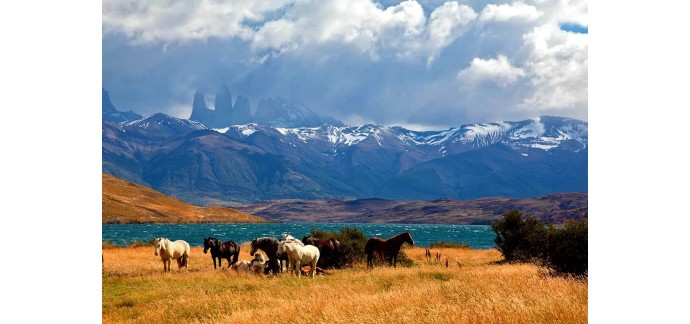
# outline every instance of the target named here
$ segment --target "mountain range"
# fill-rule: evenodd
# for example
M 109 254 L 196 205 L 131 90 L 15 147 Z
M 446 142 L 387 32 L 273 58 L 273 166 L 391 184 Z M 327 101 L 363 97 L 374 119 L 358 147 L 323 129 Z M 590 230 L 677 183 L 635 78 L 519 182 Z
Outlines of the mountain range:
M 259 101 L 256 112 L 252 115 L 249 99 L 243 96 L 238 96 L 233 104 L 231 91 L 223 84 L 216 93 L 214 109 L 207 107 L 204 93 L 198 90 L 195 92 L 192 105 L 192 112 L 188 120 L 199 122 L 209 127 L 220 128 L 236 125 L 248 124 L 253 122 L 259 124 L 277 127 L 306 127 L 319 126 L 325 123 L 342 126 L 341 122 L 331 118 L 322 118 L 304 105 L 292 103 L 282 98 L 264 98 Z
M 464 224 L 485 225 L 499 219 L 502 214 L 510 210 L 519 210 L 527 216 L 536 218 L 548 224 L 563 224 L 568 219 L 588 219 L 588 193 L 558 193 L 532 198 L 516 198 L 492 197 L 461 201 L 447 198 L 430 201 L 400 201 L 380 199 L 362 199 L 350 200 L 342 199 L 320 200 L 275 200 L 250 204 L 230 204 L 233 208 L 274 221 L 285 222 L 369 222 L 413 224 L 417 223 L 432 224 Z
M 560 192 L 587 192 L 588 126 L 586 122 L 562 117 L 543 116 L 520 121 L 470 124 L 437 131 L 416 131 L 403 128 L 374 125 L 349 127 L 327 124 L 311 127 L 283 127 L 267 122 L 217 127 L 201 122 L 176 118 L 162 114 L 154 115 L 119 123 L 104 119 L 102 136 L 103 171 L 119 177 L 143 185 L 188 202 L 205 205 L 232 202 L 252 202 L 275 199 L 352 199 L 373 197 L 398 200 L 472 199 L 482 197 L 507 197 L 518 198 L 535 197 Z M 275 100 L 263 105 L 283 108 L 276 110 L 260 108 L 252 118 L 261 120 L 260 111 L 269 111 L 270 120 L 278 120 L 276 112 L 285 112 L 286 120 L 290 120 L 289 104 Z M 300 114 L 295 120 L 310 118 L 308 114 Z

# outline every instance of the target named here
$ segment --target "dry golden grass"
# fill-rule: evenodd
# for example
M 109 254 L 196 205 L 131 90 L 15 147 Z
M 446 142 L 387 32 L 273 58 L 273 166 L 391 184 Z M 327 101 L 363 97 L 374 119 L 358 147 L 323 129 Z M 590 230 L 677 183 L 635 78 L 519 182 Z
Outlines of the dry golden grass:
M 123 180 L 103 172 L 102 177 L 102 222 L 107 223 L 118 222 L 125 223 L 140 222 L 163 223 L 192 223 L 207 222 L 230 223 L 252 223 L 267 222 L 263 218 L 247 214 L 233 209 L 216 206 L 200 207 L 188 204 L 174 198 L 165 195 L 152 189 Z
M 442 263 L 427 262 L 423 248 L 406 249 L 407 255 L 417 263 L 411 268 L 396 268 L 382 267 L 369 271 L 360 266 L 353 269 L 332 270 L 329 275 L 298 279 L 286 274 L 276 277 L 238 274 L 226 268 L 214 270 L 209 255 L 204 255 L 201 248 L 192 248 L 189 269 L 166 274 L 162 273 L 162 262 L 153 253 L 153 247 L 104 249 L 102 319 L 104 323 L 125 322 L 152 323 L 156 322 L 275 323 L 381 323 L 404 322 L 443 323 L 587 323 L 588 303 L 588 282 L 545 275 L 531 264 L 494 264 L 502 258 L 497 250 L 433 249 L 442 253 Z M 240 259 L 250 260 L 247 246 L 243 246 Z M 444 267 L 446 256 L 449 260 L 449 268 Z

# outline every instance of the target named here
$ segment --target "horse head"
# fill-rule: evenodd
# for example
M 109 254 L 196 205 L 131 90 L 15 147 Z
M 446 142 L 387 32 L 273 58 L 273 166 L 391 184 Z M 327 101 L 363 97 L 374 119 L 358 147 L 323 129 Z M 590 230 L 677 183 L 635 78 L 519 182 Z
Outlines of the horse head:
M 284 241 L 280 241 L 278 245 L 278 250 L 277 248 L 276 256 L 280 257 L 284 252 L 285 254 L 286 248 L 285 249 L 286 242 Z
M 409 231 L 409 229 L 406 233 L 405 238 L 404 236 L 405 242 L 406 242 L 413 246 L 414 246 L 414 240 L 413 240 L 411 235 Z
M 203 251 L 205 255 L 210 247 L 211 247 L 210 238 L 204 238 L 204 249 Z
M 255 239 L 251 241 L 250 246 L 250 255 L 254 255 L 258 248 L 257 247 L 257 239 Z
M 159 255 L 159 251 L 163 248 L 163 238 L 154 238 L 155 253 L 155 256 L 157 256 Z

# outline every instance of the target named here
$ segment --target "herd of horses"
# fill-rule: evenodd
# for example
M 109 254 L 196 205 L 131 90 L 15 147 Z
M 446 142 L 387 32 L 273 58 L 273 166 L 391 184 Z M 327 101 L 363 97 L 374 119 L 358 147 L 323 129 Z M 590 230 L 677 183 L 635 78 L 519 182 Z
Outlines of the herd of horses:
M 227 260 L 228 268 L 242 269 L 251 272 L 259 272 L 276 274 L 281 273 L 285 261 L 286 269 L 300 278 L 304 268 L 309 269 L 306 275 L 314 277 L 317 271 L 324 268 L 341 267 L 345 261 L 341 258 L 341 243 L 335 239 L 324 239 L 305 236 L 301 241 L 288 234 L 283 234 L 280 240 L 272 237 L 263 237 L 252 240 L 250 244 L 250 255 L 254 256 L 253 261 L 239 261 L 241 246 L 232 240 L 224 242 L 214 237 L 204 238 L 204 254 L 210 252 L 214 267 L 222 267 L 222 259 Z M 402 244 L 406 243 L 415 246 L 411 235 L 408 231 L 394 236 L 389 239 L 371 238 L 367 240 L 364 251 L 367 256 L 367 268 L 373 268 L 375 259 L 384 260 L 389 257 L 391 266 L 396 267 L 398 257 Z M 155 238 L 154 243 L 156 256 L 160 256 L 164 266 L 164 272 L 170 272 L 172 258 L 177 261 L 179 270 L 183 267 L 187 268 L 190 252 L 190 247 L 188 243 L 182 240 L 172 241 L 166 238 Z M 264 259 L 259 250 L 263 251 L 268 259 Z

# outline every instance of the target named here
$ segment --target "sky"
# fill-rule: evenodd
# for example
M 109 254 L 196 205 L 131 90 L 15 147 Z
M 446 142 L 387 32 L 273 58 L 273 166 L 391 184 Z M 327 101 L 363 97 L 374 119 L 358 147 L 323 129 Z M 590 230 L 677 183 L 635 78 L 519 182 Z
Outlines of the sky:
M 186 119 L 191 113 L 193 95 L 196 90 L 205 92 L 208 106 L 213 107 L 214 94 L 223 83 L 234 95 L 248 96 L 254 110 L 260 98 L 278 97 L 307 106 L 320 115 L 339 119 L 349 125 L 367 124 L 398 125 L 421 130 L 446 128 L 469 123 L 526 119 L 546 114 L 588 120 L 588 1 L 431 1 L 312 0 L 158 1 L 145 0 L 133 2 L 102 0 L 102 83 L 118 110 L 132 110 L 144 116 L 159 112 Z

